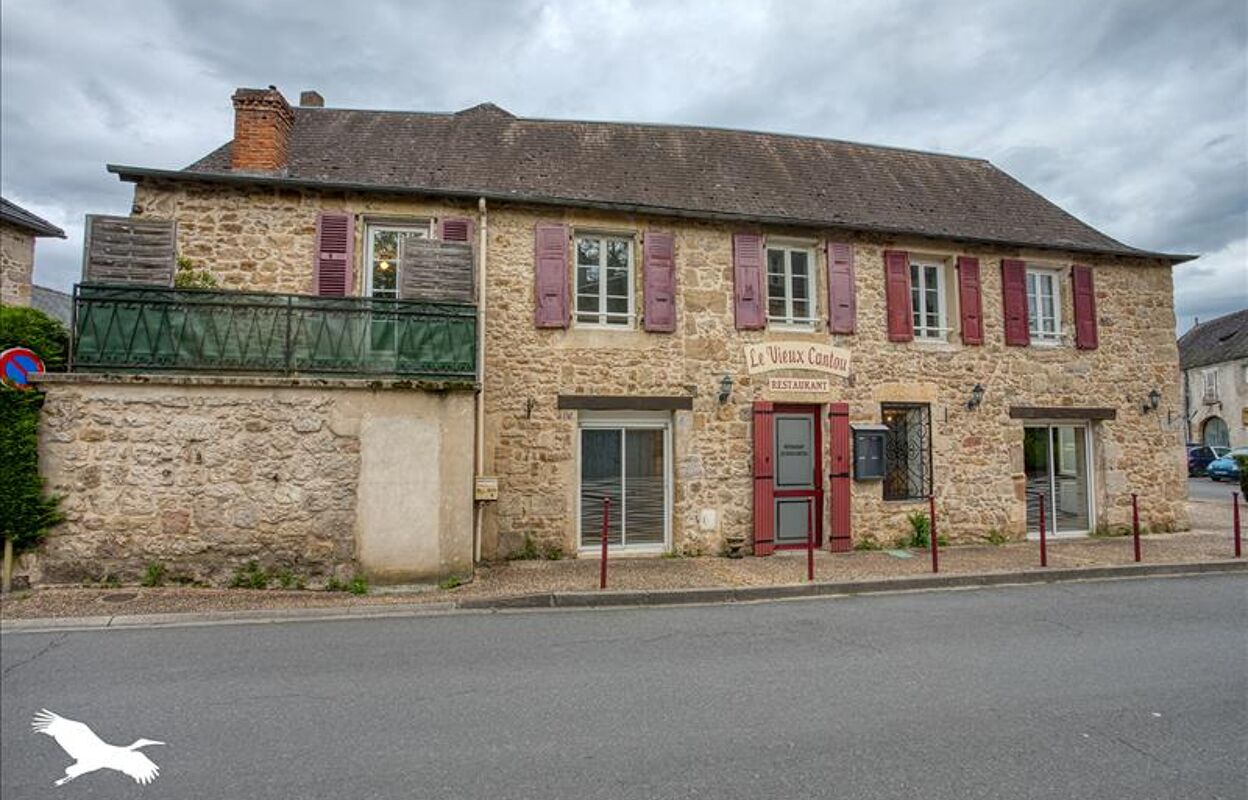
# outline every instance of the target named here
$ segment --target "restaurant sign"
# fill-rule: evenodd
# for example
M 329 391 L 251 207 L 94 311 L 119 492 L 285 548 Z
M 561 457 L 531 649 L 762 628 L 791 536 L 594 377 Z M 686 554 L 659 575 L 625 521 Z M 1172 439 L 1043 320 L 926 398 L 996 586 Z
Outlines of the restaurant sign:
M 781 342 L 745 345 L 748 371 L 750 375 L 780 370 L 806 370 L 847 377 L 850 370 L 850 350 L 822 344 L 803 342 Z
M 831 381 L 826 378 L 777 377 L 769 377 L 768 382 L 768 391 L 777 393 L 825 394 L 831 392 Z

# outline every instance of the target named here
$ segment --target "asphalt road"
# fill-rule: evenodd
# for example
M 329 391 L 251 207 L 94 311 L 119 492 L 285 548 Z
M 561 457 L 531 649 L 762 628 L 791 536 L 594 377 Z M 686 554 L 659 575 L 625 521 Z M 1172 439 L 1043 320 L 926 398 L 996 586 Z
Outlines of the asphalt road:
M 1194 500 L 1203 500 L 1224 501 L 1229 505 L 1233 491 L 1238 493 L 1240 486 L 1236 483 L 1221 481 L 1216 482 L 1204 477 L 1188 479 L 1189 497 Z M 1241 496 L 1240 502 L 1245 503 L 1247 499 Z
M 5 798 L 577 798 L 1063 798 L 1244 798 L 1248 784 L 1248 580 L 1239 574 L 888 595 L 729 606 L 523 613 L 0 636 L 0 794 Z M 41 706 L 87 723 L 112 744 L 145 737 L 170 743 L 147 751 L 163 770 L 155 785 L 140 787 L 114 771 L 88 774 L 57 790 L 50 785 L 71 761 L 50 738 L 31 734 L 28 721 Z

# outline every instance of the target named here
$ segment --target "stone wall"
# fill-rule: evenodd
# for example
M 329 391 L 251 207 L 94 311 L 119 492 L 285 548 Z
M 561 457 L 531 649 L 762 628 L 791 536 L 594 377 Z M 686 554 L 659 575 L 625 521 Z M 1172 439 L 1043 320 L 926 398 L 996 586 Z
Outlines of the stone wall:
M 34 237 L 29 231 L 0 220 L 0 304 L 30 306 L 34 256 Z
M 1181 453 L 1174 431 L 1180 417 L 1170 268 L 1163 263 L 986 247 L 959 247 L 948 242 L 768 228 L 766 235 L 854 242 L 858 312 L 856 335 L 830 337 L 826 332 L 738 331 L 733 327 L 731 234 L 740 228 L 681 220 L 511 207 L 491 211 L 489 219 L 489 273 L 486 360 L 487 470 L 500 476 L 500 501 L 487 513 L 486 554 L 512 552 L 526 536 L 567 549 L 576 548 L 576 412 L 556 409 L 556 395 L 693 395 L 693 410 L 674 413 L 674 549 L 689 553 L 717 552 L 725 534 L 751 532 L 751 403 L 757 399 L 808 403 L 849 402 L 852 422 L 880 422 L 882 402 L 922 402 L 931 404 L 933 471 L 942 531 L 956 541 L 977 539 L 995 529 L 1015 538 L 1024 536 L 1023 421 L 1009 418 L 1009 406 L 1111 406 L 1118 418 L 1094 424 L 1094 515 L 1101 526 L 1127 523 L 1131 491 L 1141 493 L 1143 523 L 1160 530 L 1187 526 Z M 678 326 L 675 334 L 580 329 L 538 330 L 533 322 L 533 226 L 537 220 L 562 221 L 575 228 L 643 233 L 650 228 L 676 233 Z M 941 344 L 893 343 L 887 341 L 882 253 L 887 247 L 940 256 L 973 255 L 980 258 L 986 341 L 982 346 L 963 346 L 956 335 Z M 1005 347 L 1002 319 L 1000 261 L 1005 256 L 1047 263 L 1062 270 L 1064 338 L 1059 346 Z M 830 395 L 769 395 L 765 377 L 749 376 L 742 351 L 748 342 L 827 341 L 852 350 L 851 378 L 833 377 Z M 853 537 L 870 534 L 887 543 L 907 531 L 906 514 L 927 507 L 924 502 L 885 502 L 879 481 L 852 484 Z M 1101 346 L 1093 352 L 1074 349 L 1068 267 L 1072 261 L 1094 265 Z M 1159 413 L 1142 414 L 1139 405 L 1153 387 L 1163 392 Z M 987 389 L 982 407 L 970 412 L 964 404 L 977 381 Z M 734 377 L 731 401 L 720 405 L 715 393 L 723 374 Z M 823 254 L 819 255 L 819 316 L 826 310 Z M 699 524 L 705 519 L 718 520 L 708 531 Z
M 250 558 L 316 580 L 364 571 L 375 583 L 471 573 L 471 463 L 472 393 L 374 388 L 362 381 L 290 381 L 255 378 L 117 378 L 49 375 L 40 438 L 41 467 L 50 492 L 62 495 L 66 521 L 52 531 L 38 557 L 34 580 L 55 583 L 116 576 L 123 580 L 137 580 L 148 563 L 163 563 L 171 574 L 219 584 Z
M 771 237 L 854 243 L 858 307 L 857 334 L 831 337 L 824 330 L 739 332 L 733 328 L 731 234 L 743 228 L 692 220 L 492 203 L 488 217 L 488 303 L 485 352 L 486 472 L 500 477 L 500 498 L 486 507 L 484 553 L 488 557 L 512 552 L 528 537 L 571 553 L 576 550 L 577 412 L 556 408 L 557 395 L 691 395 L 694 408 L 673 413 L 673 547 L 687 553 L 718 552 L 727 533 L 751 533 L 751 403 L 756 399 L 810 403 L 849 402 L 853 422 L 879 422 L 882 402 L 922 402 L 931 404 L 934 476 L 942 531 L 955 540 L 975 539 L 995 529 L 1017 538 L 1024 534 L 1022 421 L 1009 418 L 1010 405 L 1115 407 L 1118 418 L 1094 424 L 1094 511 L 1098 525 L 1117 525 L 1129 520 L 1129 492 L 1141 492 L 1144 524 L 1163 529 L 1186 527 L 1181 425 L 1170 267 L 1162 262 L 983 246 L 963 247 L 944 241 L 774 227 L 760 231 Z M 309 290 L 316 211 L 340 208 L 376 218 L 427 219 L 450 215 L 478 218 L 474 207 L 407 198 L 143 182 L 136 188 L 136 205 L 143 214 L 178 218 L 180 251 L 217 273 L 228 287 L 301 292 Z M 539 330 L 534 327 L 533 230 L 539 220 L 636 235 L 655 228 L 676 234 L 677 330 L 671 334 L 585 329 Z M 882 253 L 888 247 L 948 258 L 964 253 L 981 259 L 985 345 L 964 347 L 956 334 L 940 344 L 890 343 L 886 335 Z M 1006 347 L 1003 340 L 1000 260 L 1011 257 L 1046 263 L 1061 270 L 1064 336 L 1059 346 Z M 832 377 L 832 392 L 820 395 L 769 395 L 765 382 L 747 374 L 743 346 L 770 341 L 829 342 L 852 350 L 851 378 Z M 879 481 L 852 485 L 852 534 L 890 541 L 906 531 L 905 515 L 924 506 L 917 502 L 884 502 Z M 1074 349 L 1068 269 L 1073 260 L 1094 266 L 1101 347 L 1093 352 Z M 818 255 L 816 290 L 819 316 L 825 315 L 824 258 Z M 1142 414 L 1139 406 L 1153 387 L 1163 394 L 1158 414 Z M 714 395 L 724 373 L 736 382 L 730 401 L 721 405 Z M 983 406 L 970 412 L 964 404 L 976 382 L 987 388 Z M 635 292 L 641 310 L 641 269 L 637 270 Z M 357 288 L 363 284 L 357 247 Z

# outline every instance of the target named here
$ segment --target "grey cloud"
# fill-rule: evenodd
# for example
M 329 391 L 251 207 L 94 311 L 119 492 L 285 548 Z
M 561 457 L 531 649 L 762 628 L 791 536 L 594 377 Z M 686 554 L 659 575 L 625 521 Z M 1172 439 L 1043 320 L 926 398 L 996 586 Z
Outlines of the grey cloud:
M 157 0 L 82 3 L 7 0 L 0 7 L 2 190 L 77 234 L 83 212 L 126 212 L 131 191 L 102 170 L 106 161 L 179 168 L 230 138 L 230 94 L 236 86 L 276 84 L 292 97 L 302 88 L 318 88 L 334 106 L 450 111 L 489 99 L 521 115 L 707 124 L 855 140 L 982 156 L 1108 234 L 1141 248 L 1203 253 L 1204 258 L 1175 272 L 1179 321 L 1248 303 L 1244 259 L 1248 240 L 1248 10 L 1242 0 L 1111 0 L 1107 2 L 930 2 L 826 3 L 789 0 L 690 3 L 533 0 L 410 3 L 382 0 L 355 7 L 323 0 L 292 2 Z M 65 287 L 78 271 L 77 238 L 41 243 L 39 277 Z

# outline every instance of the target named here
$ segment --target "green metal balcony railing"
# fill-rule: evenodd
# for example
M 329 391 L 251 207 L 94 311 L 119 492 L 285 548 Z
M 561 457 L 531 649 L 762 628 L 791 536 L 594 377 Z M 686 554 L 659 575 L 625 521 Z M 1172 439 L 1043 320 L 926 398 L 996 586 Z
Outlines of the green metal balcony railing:
M 149 371 L 418 377 L 432 379 L 474 379 L 476 372 L 476 308 L 468 305 L 369 298 L 336 298 L 214 290 L 184 290 L 156 287 L 79 284 L 74 291 L 73 340 L 70 369 L 78 371 Z

